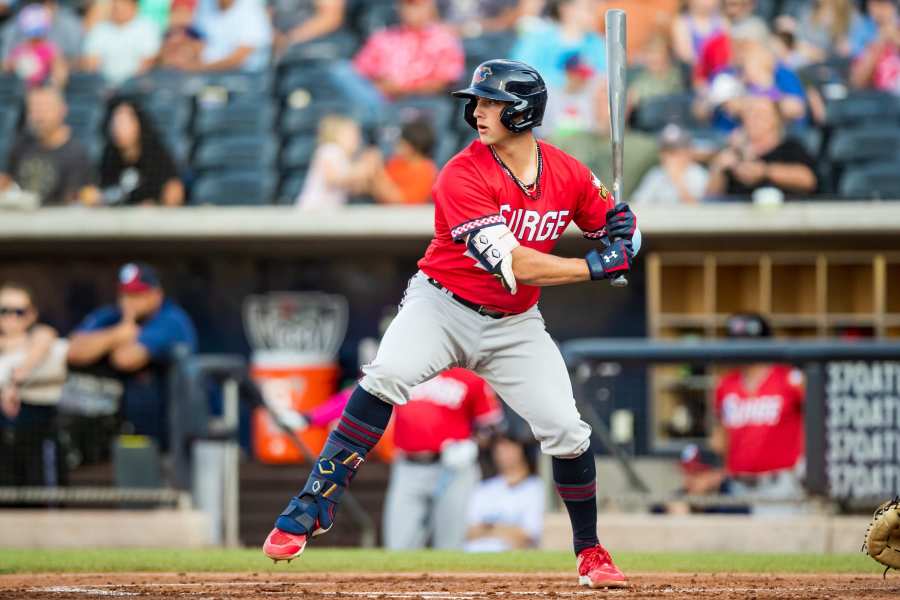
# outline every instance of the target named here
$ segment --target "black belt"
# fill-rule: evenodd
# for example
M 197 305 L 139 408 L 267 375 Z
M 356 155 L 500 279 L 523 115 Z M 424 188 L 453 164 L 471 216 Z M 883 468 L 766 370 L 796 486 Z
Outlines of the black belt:
M 428 277 L 427 281 L 432 285 L 448 295 L 457 302 L 469 309 L 474 311 L 481 315 L 496 319 L 500 319 L 518 313 L 511 313 L 499 311 L 469 301 L 452 292 L 435 279 Z

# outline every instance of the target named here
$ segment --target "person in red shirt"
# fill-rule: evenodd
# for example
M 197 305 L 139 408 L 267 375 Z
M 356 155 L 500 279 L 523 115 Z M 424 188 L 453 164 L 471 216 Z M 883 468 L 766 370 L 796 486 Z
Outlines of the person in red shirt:
M 713 439 L 724 454 L 726 471 L 734 480 L 733 490 L 735 495 L 748 494 L 788 500 L 803 497 L 799 478 L 804 452 L 804 429 L 803 408 L 805 392 L 802 373 L 791 365 L 777 364 L 751 364 L 726 373 L 720 379 L 715 390 L 715 412 L 718 424 Z M 770 336 L 770 329 L 766 321 L 758 314 L 739 314 L 729 317 L 725 327 L 730 338 L 766 338 Z M 757 507 L 754 512 L 765 511 L 765 506 Z
M 484 378 L 502 399 L 528 423 L 543 452 L 551 456 L 554 481 L 570 515 L 579 584 L 591 587 L 624 587 L 627 580 L 597 538 L 596 474 L 594 456 L 590 450 L 591 430 L 578 414 L 566 365 L 537 308 L 541 287 L 607 279 L 613 280 L 627 273 L 641 240 L 634 215 L 626 204 L 618 203 L 587 167 L 552 145 L 535 139 L 532 129 L 541 124 L 547 99 L 546 83 L 536 70 L 522 62 L 496 59 L 477 66 L 469 87 L 452 94 L 467 101 L 463 117 L 479 137 L 445 164 L 434 187 L 435 235 L 410 282 L 397 315 L 386 331 L 374 360 L 363 368 L 364 374 L 307 482 L 279 516 L 262 549 L 274 560 L 298 557 L 310 537 L 326 532 L 332 525 L 339 498 L 366 456 L 383 434 L 395 405 L 406 405 L 416 386 L 452 366 L 466 366 Z M 565 258 L 549 254 L 572 221 L 597 245 L 583 258 Z

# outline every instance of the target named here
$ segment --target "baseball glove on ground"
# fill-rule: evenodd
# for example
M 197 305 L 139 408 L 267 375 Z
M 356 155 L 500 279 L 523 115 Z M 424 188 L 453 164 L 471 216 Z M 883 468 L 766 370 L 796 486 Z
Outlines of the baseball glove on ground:
M 882 564 L 886 565 L 885 574 L 891 568 L 900 569 L 900 497 L 894 497 L 893 499 L 884 503 L 875 511 L 866 533 L 866 537 L 862 549 L 875 560 Z

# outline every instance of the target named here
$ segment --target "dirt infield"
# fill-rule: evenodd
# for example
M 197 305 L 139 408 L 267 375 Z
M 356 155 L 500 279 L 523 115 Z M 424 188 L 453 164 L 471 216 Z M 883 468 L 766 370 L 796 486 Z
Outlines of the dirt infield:
M 343 574 L 334 575 L 291 573 L 225 574 L 198 573 L 158 574 L 49 574 L 0 576 L 0 599 L 81 600 L 114 597 L 144 599 L 190 598 L 196 600 L 298 598 L 304 600 L 332 600 L 336 598 L 397 600 L 494 600 L 502 598 L 582 598 L 597 595 L 634 599 L 652 598 L 683 599 L 787 599 L 814 598 L 819 600 L 861 598 L 880 600 L 900 598 L 900 576 L 889 576 L 885 581 L 878 575 L 667 574 L 631 574 L 631 587 L 621 590 L 590 590 L 577 586 L 574 575 L 546 574 L 395 574 L 382 576 Z

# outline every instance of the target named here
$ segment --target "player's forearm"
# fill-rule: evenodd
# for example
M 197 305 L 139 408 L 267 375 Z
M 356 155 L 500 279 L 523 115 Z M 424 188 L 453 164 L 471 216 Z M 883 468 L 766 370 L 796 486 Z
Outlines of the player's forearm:
M 527 285 L 542 287 L 568 284 L 590 280 L 590 273 L 585 259 L 575 258 L 565 258 L 543 253 L 520 245 L 512 252 L 513 262 L 513 271 L 517 282 Z

